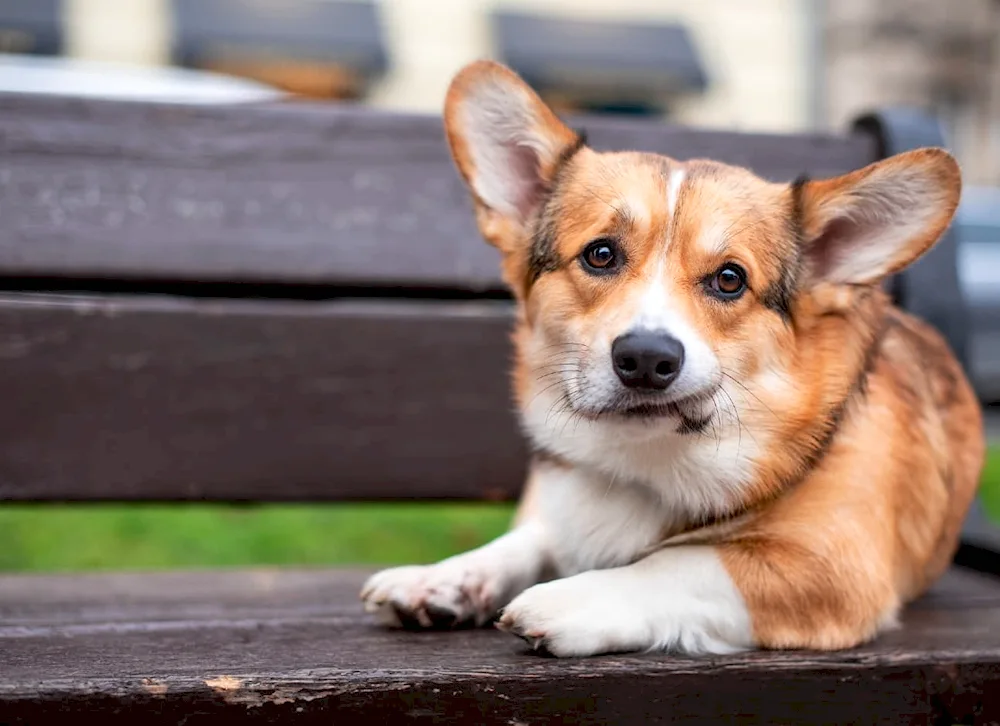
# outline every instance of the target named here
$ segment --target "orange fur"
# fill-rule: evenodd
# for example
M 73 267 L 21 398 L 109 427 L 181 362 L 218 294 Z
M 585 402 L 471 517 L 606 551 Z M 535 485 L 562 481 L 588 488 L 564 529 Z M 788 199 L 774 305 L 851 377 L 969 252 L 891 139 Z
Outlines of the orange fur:
M 962 187 L 957 165 L 943 150 L 927 149 L 904 154 L 837 178 L 794 185 L 766 182 L 744 169 L 704 160 L 684 161 L 638 152 L 599 153 L 585 146 L 510 70 L 482 61 L 460 72 L 448 94 L 444 124 L 457 166 L 472 190 L 482 235 L 501 251 L 504 276 L 518 302 L 513 379 L 516 399 L 526 417 L 547 380 L 564 387 L 558 403 L 577 420 L 603 422 L 614 432 L 619 412 L 586 403 L 585 369 L 605 382 L 600 355 L 651 305 L 696 337 L 705 371 L 697 392 L 648 425 L 666 430 L 688 409 L 718 427 L 735 430 L 733 484 L 706 502 L 700 500 L 664 513 L 661 548 L 693 535 L 715 548 L 751 615 L 754 642 L 763 647 L 845 648 L 864 641 L 893 620 L 900 606 L 923 592 L 948 566 L 980 475 L 984 446 L 980 405 L 957 362 L 938 333 L 891 305 L 879 282 L 926 252 L 950 222 Z M 722 302 L 705 288 L 717 270 L 729 263 L 744 269 L 748 287 L 742 296 Z M 610 275 L 592 274 L 579 260 L 588 243 L 611 239 L 620 268 Z M 530 481 L 517 523 L 533 521 L 539 508 L 536 488 Z M 560 467 L 590 469 L 593 465 L 564 452 L 556 454 Z M 721 395 L 734 416 L 735 423 L 720 420 Z M 693 447 L 681 426 L 675 436 L 684 452 Z M 621 424 L 622 436 L 643 432 L 630 422 Z M 644 471 L 637 463 L 633 478 L 641 483 Z M 504 170 L 518 164 L 520 177 Z

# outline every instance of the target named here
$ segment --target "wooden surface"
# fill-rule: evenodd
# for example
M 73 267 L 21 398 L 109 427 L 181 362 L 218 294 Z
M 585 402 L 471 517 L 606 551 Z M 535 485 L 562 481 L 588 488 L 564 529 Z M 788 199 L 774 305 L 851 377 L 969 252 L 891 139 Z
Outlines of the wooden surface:
M 953 570 L 932 594 L 906 611 L 903 628 L 865 647 L 842 653 L 758 653 L 720 658 L 685 658 L 668 655 L 635 655 L 561 661 L 529 654 L 521 641 L 492 630 L 451 633 L 407 633 L 379 630 L 361 613 L 357 595 L 364 573 L 317 571 L 248 571 L 192 574 L 0 577 L 0 723 L 43 723 L 61 713 L 89 713 L 105 724 L 215 723 L 241 720 L 267 723 L 285 718 L 296 724 L 421 722 L 486 724 L 727 722 L 732 723 L 986 723 L 1000 721 L 1000 583 L 981 575 Z
M 477 238 L 467 195 L 447 156 L 439 118 L 391 115 L 353 108 L 298 105 L 197 108 L 1 96 L 0 118 L 0 321 L 0 500 L 179 499 L 259 500 L 512 497 L 520 487 L 525 457 L 510 408 L 507 377 L 511 309 L 500 297 L 496 255 Z M 101 724 L 267 722 L 358 724 L 412 722 L 487 724 L 725 722 L 792 723 L 984 723 L 1000 720 L 1000 585 L 984 576 L 955 571 L 926 599 L 906 612 L 903 629 L 847 653 L 758 653 L 728 658 L 691 659 L 660 655 L 557 661 L 528 654 L 519 641 L 493 631 L 417 634 L 377 630 L 362 616 L 356 595 L 364 573 L 284 572 L 0 578 L 0 723 L 42 723 L 94 714 Z M 871 138 L 789 137 L 700 132 L 652 123 L 592 119 L 584 123 L 596 148 L 633 148 L 744 164 L 774 180 L 842 173 L 874 159 Z M 17 294 L 29 290 L 102 290 L 103 296 Z
M 521 487 L 526 458 L 510 401 L 508 378 L 510 307 L 507 302 L 354 300 L 322 301 L 196 300 L 153 296 L 115 297 L 0 295 L 0 500 L 176 499 L 255 500 L 422 498 L 504 499 L 515 496 Z
M 510 310 L 503 301 L 496 254 L 478 238 L 468 197 L 447 154 L 439 118 L 397 115 L 346 106 L 301 104 L 189 107 L 0 95 L 0 292 L 0 354 L 0 500 L 149 499 L 293 500 L 420 497 L 494 499 L 515 497 L 522 483 L 526 457 L 513 415 L 508 382 Z M 585 123 L 596 148 L 636 148 L 739 162 L 775 179 L 838 173 L 866 164 L 877 153 L 870 137 L 744 135 L 694 131 L 655 123 L 594 118 Z M 62 291 L 61 295 L 33 296 L 26 291 Z
M 496 254 L 478 237 L 468 196 L 448 156 L 440 117 L 391 114 L 348 106 L 318 105 L 187 107 L 0 95 L 0 271 L 9 290 L 18 276 L 151 279 L 339 285 L 396 285 L 487 290 L 500 289 Z M 875 143 L 868 137 L 746 135 L 689 130 L 650 121 L 623 121 L 596 118 L 583 120 L 595 148 L 653 150 L 685 158 L 704 156 L 749 166 L 768 177 L 789 180 L 806 171 L 818 176 L 849 171 L 875 159 Z

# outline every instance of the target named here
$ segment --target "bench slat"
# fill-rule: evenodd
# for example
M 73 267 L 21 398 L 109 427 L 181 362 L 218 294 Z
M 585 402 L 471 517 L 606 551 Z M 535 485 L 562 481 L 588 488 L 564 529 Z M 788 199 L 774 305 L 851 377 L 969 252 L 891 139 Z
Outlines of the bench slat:
M 447 154 L 440 119 L 332 105 L 186 107 L 0 95 L 0 220 L 0 276 L 150 279 L 340 285 L 401 285 L 481 291 L 501 289 L 496 253 L 479 240 L 467 194 Z M 872 161 L 877 154 L 872 137 L 788 136 L 697 131 L 652 122 L 582 119 L 595 148 L 659 151 L 683 158 L 706 157 L 746 165 L 771 178 L 787 180 L 807 171 L 817 176 L 841 173 Z
M 387 632 L 373 627 L 360 610 L 357 595 L 364 572 L 263 571 L 74 576 L 0 576 L 0 721 L 48 723 L 73 710 L 93 713 L 103 724 L 256 722 L 335 723 L 667 723 L 968 723 L 1000 720 L 1000 582 L 958 569 L 948 574 L 929 596 L 904 612 L 903 627 L 862 648 L 840 653 L 756 653 L 717 658 L 630 655 L 563 661 L 535 656 L 512 637 L 488 630 L 441 634 Z
M 4 295 L 0 303 L 0 499 L 31 500 L 156 499 L 270 500 L 424 498 L 505 499 L 519 492 L 526 458 L 510 404 L 508 376 L 510 305 L 502 301 L 461 302 L 349 300 L 318 302 L 259 300 L 201 300 L 147 296 L 117 297 Z

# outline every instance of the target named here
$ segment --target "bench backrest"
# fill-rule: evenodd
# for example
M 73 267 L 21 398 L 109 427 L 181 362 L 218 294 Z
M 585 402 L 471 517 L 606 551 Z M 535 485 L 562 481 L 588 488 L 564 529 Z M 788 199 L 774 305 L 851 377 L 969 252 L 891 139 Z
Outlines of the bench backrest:
M 294 500 L 406 498 L 511 498 L 520 488 L 526 460 L 508 391 L 510 305 L 498 277 L 497 256 L 476 233 L 470 202 L 447 154 L 439 119 L 324 105 L 191 107 L 8 96 L 0 105 L 0 500 Z M 862 166 L 885 152 L 885 139 L 863 129 L 848 135 L 764 135 L 697 131 L 649 121 L 581 119 L 595 148 L 630 148 L 743 164 L 774 180 L 837 174 Z

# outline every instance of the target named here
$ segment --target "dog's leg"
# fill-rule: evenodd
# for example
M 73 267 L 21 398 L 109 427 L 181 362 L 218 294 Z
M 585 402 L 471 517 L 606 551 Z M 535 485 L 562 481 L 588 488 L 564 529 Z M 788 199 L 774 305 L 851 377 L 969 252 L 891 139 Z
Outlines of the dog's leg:
M 678 546 L 659 551 L 631 565 L 605 570 L 595 570 L 532 587 L 513 600 L 503 613 L 498 626 L 522 637 L 534 646 L 563 657 L 656 649 L 674 649 L 689 652 L 727 653 L 747 649 L 753 645 L 750 615 L 740 593 L 713 546 Z
M 433 565 L 396 567 L 379 572 L 369 579 L 360 594 L 368 611 L 376 613 L 385 625 L 413 627 L 453 626 L 471 622 L 481 625 L 487 622 L 514 596 L 539 581 L 545 561 L 540 529 L 536 523 L 528 522 L 517 527 L 495 540 L 477 549 L 449 558 Z
M 367 610 L 377 614 L 381 622 L 389 626 L 426 627 L 455 626 L 470 623 L 481 625 L 487 622 L 516 595 L 541 580 L 548 564 L 543 525 L 534 514 L 534 493 L 537 488 L 537 477 L 531 476 L 520 504 L 513 529 L 495 540 L 479 548 L 447 559 L 433 565 L 396 567 L 376 573 L 366 583 L 361 594 Z
M 499 626 L 558 656 L 582 656 L 608 652 L 670 650 L 691 653 L 727 653 L 754 647 L 779 648 L 840 649 L 860 645 L 893 624 L 901 604 L 891 566 L 880 550 L 860 535 L 850 538 L 847 526 L 828 539 L 805 535 L 800 538 L 750 537 L 719 545 L 685 545 L 666 547 L 628 566 L 592 571 L 529 588 L 505 608 Z

